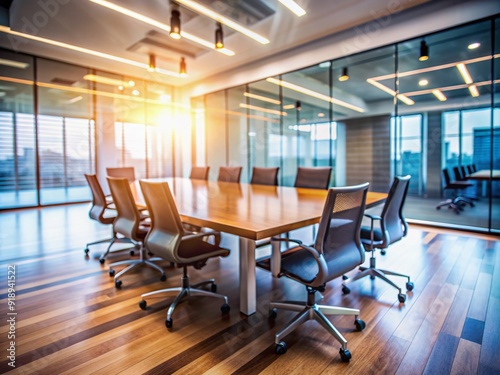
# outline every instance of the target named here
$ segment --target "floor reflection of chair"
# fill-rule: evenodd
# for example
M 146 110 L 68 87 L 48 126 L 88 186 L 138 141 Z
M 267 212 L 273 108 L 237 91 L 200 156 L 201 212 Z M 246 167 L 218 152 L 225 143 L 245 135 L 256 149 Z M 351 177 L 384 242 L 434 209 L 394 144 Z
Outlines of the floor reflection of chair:
M 181 279 L 181 287 L 168 288 L 143 294 L 139 306 L 143 309 L 147 309 L 147 303 L 144 298 L 166 293 L 175 293 L 176 295 L 168 310 L 165 325 L 171 329 L 173 325 L 172 315 L 177 305 L 184 299 L 196 295 L 220 298 L 225 301 L 221 307 L 221 312 L 227 314 L 230 310 L 227 297 L 216 293 L 216 286 L 214 278 L 194 284 L 190 284 L 187 267 L 191 266 L 200 270 L 210 258 L 229 256 L 229 250 L 219 247 L 221 233 L 205 229 L 203 233 L 190 233 L 185 231 L 173 197 L 167 183 L 139 181 L 141 186 L 146 203 L 151 216 L 151 229 L 144 242 L 147 249 L 164 259 L 174 263 L 183 269 L 183 275 Z M 211 286 L 211 291 L 204 290 L 199 288 L 206 285 Z M 209 237 L 214 243 L 206 242 Z
M 326 283 L 354 269 L 362 264 L 365 258 L 365 253 L 360 241 L 360 227 L 365 207 L 366 197 L 369 185 L 366 183 L 362 185 L 330 189 L 327 196 L 316 239 L 313 246 L 307 246 L 296 240 L 281 238 L 273 238 L 273 241 L 289 242 L 295 242 L 300 245 L 286 251 L 281 261 L 279 276 L 285 276 L 306 286 L 307 302 L 290 301 L 270 302 L 270 314 L 272 318 L 276 317 L 277 309 L 283 309 L 298 312 L 296 316 L 289 322 L 287 326 L 275 335 L 275 350 L 278 355 L 287 352 L 287 346 L 281 339 L 308 320 L 315 320 L 341 343 L 340 355 L 343 362 L 347 362 L 352 358 L 347 346 L 347 341 L 325 315 L 351 315 L 355 317 L 354 322 L 357 330 L 363 330 L 366 324 L 357 317 L 360 313 L 359 309 L 322 305 L 316 303 L 316 296 L 325 290 Z
M 161 258 L 154 258 L 148 259 L 148 255 L 144 246 L 143 241 L 149 231 L 149 227 L 144 222 L 144 216 L 141 215 L 136 205 L 128 180 L 125 178 L 118 178 L 108 177 L 107 179 L 117 211 L 117 217 L 113 224 L 114 231 L 137 242 L 140 246 L 140 259 L 131 259 L 110 264 L 109 269 L 110 276 L 114 276 L 115 286 L 119 289 L 122 285 L 120 277 L 138 265 L 146 265 L 161 272 L 161 281 L 166 281 L 166 276 L 164 270 L 159 266 L 152 262 L 164 260 Z M 127 267 L 123 269 L 116 274 L 114 268 L 125 264 Z
M 400 240 L 407 235 L 408 227 L 403 214 L 403 209 L 410 181 L 410 175 L 402 177 L 395 177 L 380 216 L 365 213 L 366 217 L 370 218 L 371 222 L 370 227 L 362 227 L 360 233 L 362 243 L 366 250 L 371 252 L 370 263 L 369 267 L 359 267 L 360 272 L 350 279 L 344 278 L 344 282 L 342 290 L 344 294 L 348 294 L 350 291 L 346 284 L 353 282 L 367 276 L 373 279 L 379 278 L 399 290 L 398 299 L 403 304 L 406 300 L 406 294 L 402 293 L 402 289 L 386 276 L 398 276 L 407 278 L 406 289 L 409 291 L 413 290 L 414 285 L 410 280 L 410 276 L 376 267 L 376 259 L 373 252 L 377 249 L 381 249 L 383 255 L 388 246 Z

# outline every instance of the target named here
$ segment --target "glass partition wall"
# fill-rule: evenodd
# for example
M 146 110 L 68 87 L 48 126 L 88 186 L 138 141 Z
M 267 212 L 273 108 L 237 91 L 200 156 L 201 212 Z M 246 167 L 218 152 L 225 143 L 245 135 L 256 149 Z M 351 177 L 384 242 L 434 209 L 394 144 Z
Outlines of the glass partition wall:
M 206 163 L 213 168 L 222 165 L 243 165 L 242 181 L 249 181 L 252 166 L 280 166 L 280 185 L 293 186 L 298 166 L 333 166 L 331 186 L 344 186 L 368 181 L 372 191 L 387 192 L 395 175 L 411 174 L 411 181 L 404 213 L 409 220 L 483 231 L 500 232 L 500 112 L 499 108 L 500 44 L 499 18 L 474 23 L 331 61 L 321 62 L 312 66 L 193 99 L 195 103 L 205 102 L 203 119 L 194 123 L 196 127 L 203 126 L 207 154 Z M 457 195 L 472 198 L 472 205 L 459 205 L 457 211 L 438 204 Z M 454 189 L 447 185 L 443 169 L 448 170 L 452 180 L 465 180 L 471 185 L 465 189 Z M 474 171 L 482 171 L 479 179 L 473 176 Z
M 32 56 L 0 50 L 0 210 L 13 208 L 88 201 L 91 196 L 84 174 L 98 172 L 105 191 L 105 167 L 134 166 L 137 178 L 173 175 L 172 112 L 172 88 L 162 83 L 128 77 Z

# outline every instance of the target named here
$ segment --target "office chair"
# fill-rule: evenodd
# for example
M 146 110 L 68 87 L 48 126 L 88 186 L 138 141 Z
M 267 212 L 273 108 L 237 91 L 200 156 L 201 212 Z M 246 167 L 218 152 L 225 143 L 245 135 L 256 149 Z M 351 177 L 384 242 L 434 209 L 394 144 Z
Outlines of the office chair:
M 135 175 L 135 171 L 134 167 L 117 167 L 115 168 L 106 168 L 106 170 L 107 176 L 111 177 L 126 178 L 129 182 L 130 183 L 134 182 L 136 180 Z
M 298 167 L 296 179 L 294 187 L 303 188 L 328 189 L 332 168 L 330 167 Z
M 172 315 L 176 307 L 184 298 L 196 295 L 222 298 L 224 302 L 221 308 L 222 313 L 227 314 L 230 310 L 227 297 L 216 293 L 217 289 L 214 278 L 191 285 L 187 271 L 187 266 L 192 266 L 196 269 L 201 269 L 206 263 L 208 259 L 218 257 L 225 257 L 229 255 L 229 250 L 219 247 L 221 233 L 209 230 L 199 233 L 191 233 L 184 230 L 174 199 L 167 183 L 139 181 L 151 218 L 151 229 L 144 241 L 145 246 L 148 250 L 166 260 L 175 263 L 179 267 L 183 267 L 183 275 L 181 279 L 181 287 L 164 289 L 142 294 L 142 299 L 139 304 L 140 308 L 144 310 L 148 307 L 145 298 L 155 295 L 172 292 L 177 294 L 168 310 L 165 323 L 167 328 L 172 328 L 173 324 Z M 207 285 L 211 285 L 211 291 L 204 290 L 198 288 Z M 207 238 L 213 239 L 213 244 L 206 241 Z
M 210 167 L 208 166 L 193 166 L 191 169 L 190 177 L 189 178 L 191 179 L 208 180 L 208 176 Z
M 261 167 L 253 167 L 251 180 L 249 184 L 254 184 L 274 186 L 278 186 L 278 177 L 279 167 L 271 167 L 267 168 Z
M 116 217 L 116 211 L 113 206 L 113 202 L 111 198 L 107 199 L 95 174 L 84 174 L 84 175 L 91 190 L 92 196 L 92 205 L 89 214 L 90 218 L 104 225 L 112 225 Z M 89 246 L 90 246 L 102 243 L 110 243 L 105 253 L 104 253 L 98 258 L 101 264 L 105 263 L 105 258 L 109 253 L 112 246 L 116 243 L 130 243 L 136 247 L 136 244 L 128 238 L 117 237 L 117 234 L 112 227 L 112 236 L 113 237 L 89 243 L 88 242 L 84 250 L 85 254 L 89 254 Z M 126 249 L 121 250 L 130 250 L 130 254 L 134 256 L 134 250 Z
M 381 249 L 382 254 L 385 254 L 385 249 L 390 245 L 400 240 L 407 235 L 408 226 L 403 214 L 403 209 L 408 189 L 411 176 L 408 175 L 403 177 L 396 176 L 391 187 L 380 216 L 369 214 L 365 214 L 371 221 L 370 227 L 361 227 L 360 235 L 362 243 L 366 251 L 371 252 L 370 263 L 370 267 L 359 267 L 360 273 L 349 279 L 344 276 L 344 283 L 342 288 L 343 294 L 348 294 L 351 290 L 345 285 L 349 282 L 352 282 L 367 276 L 373 279 L 378 277 L 399 290 L 398 299 L 403 304 L 406 300 L 406 294 L 402 293 L 402 289 L 385 275 L 398 276 L 407 278 L 406 289 L 409 291 L 413 290 L 414 284 L 410 280 L 410 276 L 405 275 L 391 271 L 376 268 L 376 259 L 374 255 L 375 249 Z M 377 226 L 374 225 L 375 221 L 379 222 Z
M 242 167 L 221 166 L 219 170 L 218 179 L 218 181 L 223 182 L 228 182 L 239 183 L 242 169 Z
M 316 293 L 325 291 L 326 283 L 361 265 L 365 258 L 365 253 L 360 240 L 360 227 L 365 207 L 366 197 L 369 184 L 365 183 L 357 186 L 333 188 L 329 189 L 319 226 L 318 234 L 313 246 L 307 246 L 296 240 L 273 237 L 272 241 L 287 241 L 296 242 L 298 246 L 289 250 L 282 258 L 279 277 L 285 276 L 306 286 L 307 302 L 286 301 L 270 303 L 270 317 L 275 318 L 277 314 L 277 309 L 282 309 L 295 311 L 299 313 L 289 322 L 287 326 L 275 335 L 275 352 L 280 355 L 287 351 L 286 343 L 281 339 L 300 325 L 305 322 L 313 319 L 317 321 L 341 343 L 340 355 L 343 362 L 348 362 L 351 358 L 351 354 L 347 348 L 347 341 L 324 315 L 355 315 L 354 325 L 359 332 L 365 328 L 365 323 L 358 317 L 360 313 L 359 309 L 321 305 L 316 303 Z
M 446 206 L 450 209 L 453 209 L 456 214 L 458 214 L 463 210 L 463 206 L 468 204 L 472 207 L 474 207 L 472 200 L 458 194 L 458 192 L 474 185 L 466 181 L 452 181 L 449 174 L 447 168 L 443 168 L 442 172 L 445 183 L 444 190 L 452 190 L 453 194 L 451 198 L 445 200 L 440 202 L 436 207 L 437 210 L 442 209 L 440 208 Z
M 117 211 L 117 216 L 113 224 L 114 231 L 137 242 L 140 246 L 140 259 L 133 259 L 112 263 L 109 267 L 109 275 L 114 278 L 116 289 L 122 286 L 121 276 L 133 268 L 138 265 L 146 265 L 155 269 L 161 272 L 161 281 L 166 281 L 166 276 L 164 270 L 152 262 L 164 260 L 161 258 L 152 258 L 148 259 L 148 255 L 144 246 L 143 242 L 149 230 L 149 226 L 144 221 L 145 217 L 141 215 L 136 205 L 128 180 L 124 178 L 107 177 L 108 182 Z M 129 265 L 116 274 L 114 268 L 123 265 Z

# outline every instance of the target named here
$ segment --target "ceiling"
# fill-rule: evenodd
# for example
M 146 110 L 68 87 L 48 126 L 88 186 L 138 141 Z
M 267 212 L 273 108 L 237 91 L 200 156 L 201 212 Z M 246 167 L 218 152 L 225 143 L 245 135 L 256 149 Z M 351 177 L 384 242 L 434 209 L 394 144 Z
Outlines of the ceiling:
M 410 0 L 397 3 L 397 9 L 390 9 L 394 4 L 385 0 L 296 0 L 308 13 L 299 18 L 276 0 L 197 0 L 208 8 L 236 21 L 270 40 L 269 44 L 261 44 L 223 25 L 225 47 L 235 52 L 235 56 L 228 56 L 185 39 L 173 40 L 166 31 L 95 3 L 89 0 L 54 0 L 50 1 L 14 0 L 0 2 L 0 6 L 9 9 L 9 25 L 12 30 L 108 54 L 142 64 L 147 64 L 149 54 L 155 54 L 157 67 L 178 73 L 180 57 L 186 58 L 188 76 L 183 78 L 148 72 L 144 67 L 138 67 L 20 37 L 0 31 L 0 47 L 118 73 L 179 86 L 196 83 L 208 78 L 292 49 L 381 17 L 387 17 L 391 11 L 400 11 L 428 1 L 424 0 Z M 168 0 L 110 0 L 115 4 L 165 24 L 169 25 L 172 6 Z M 182 30 L 214 43 L 215 21 L 188 9 L 180 4 Z M 284 65 L 283 72 L 290 70 Z

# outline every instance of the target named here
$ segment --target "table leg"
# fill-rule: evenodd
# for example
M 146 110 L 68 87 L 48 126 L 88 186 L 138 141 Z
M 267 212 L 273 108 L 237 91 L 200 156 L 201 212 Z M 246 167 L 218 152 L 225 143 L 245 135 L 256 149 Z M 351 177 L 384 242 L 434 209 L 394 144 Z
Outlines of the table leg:
M 278 277 L 279 271 L 280 273 L 281 263 L 281 242 L 279 241 L 271 241 L 272 250 L 271 254 L 270 263 L 270 269 L 273 277 Z
M 240 269 L 240 310 L 243 314 L 250 315 L 256 312 L 256 280 L 255 257 L 255 241 L 241 237 L 240 236 L 239 241 Z

